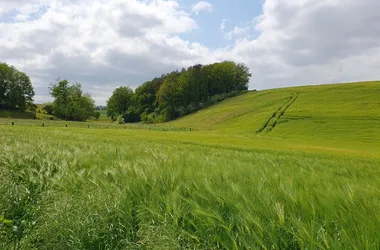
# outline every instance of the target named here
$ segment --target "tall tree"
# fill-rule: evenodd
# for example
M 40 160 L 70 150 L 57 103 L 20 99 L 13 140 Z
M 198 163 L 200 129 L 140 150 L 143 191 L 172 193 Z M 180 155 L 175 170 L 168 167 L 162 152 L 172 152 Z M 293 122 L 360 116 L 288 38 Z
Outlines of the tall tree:
M 133 90 L 131 88 L 123 86 L 116 89 L 114 91 L 111 97 L 108 99 L 107 104 L 107 116 L 111 118 L 111 119 L 115 121 L 118 116 L 121 115 L 126 115 L 126 112 L 133 106 L 134 102 L 133 96 L 134 96 Z M 125 121 L 127 121 L 126 118 Z
M 236 90 L 242 91 L 244 90 L 248 90 L 248 86 L 250 79 L 250 78 L 252 75 L 249 70 L 248 66 L 247 66 L 244 64 L 240 63 L 235 66 L 235 74 L 236 86 Z
M 164 81 L 159 91 L 157 96 L 158 100 L 158 102 L 163 111 L 163 117 L 165 121 L 168 120 L 175 118 L 175 114 L 176 106 L 179 101 L 182 94 L 182 90 L 179 85 L 178 82 L 178 75 L 180 75 L 176 72 L 173 72 L 167 76 Z
M 59 78 L 56 82 L 50 85 L 50 94 L 54 99 L 53 106 L 53 110 L 54 115 L 60 118 L 67 120 L 81 121 L 85 121 L 90 118 L 95 116 L 95 103 L 91 96 L 87 94 L 83 95 L 80 83 L 75 83 L 71 84 L 66 80 L 59 80 Z
M 25 73 L 19 71 L 15 68 L 4 63 L 0 63 L 0 108 L 5 109 L 19 109 L 23 111 L 32 106 L 33 106 L 33 102 L 34 92 L 30 79 Z

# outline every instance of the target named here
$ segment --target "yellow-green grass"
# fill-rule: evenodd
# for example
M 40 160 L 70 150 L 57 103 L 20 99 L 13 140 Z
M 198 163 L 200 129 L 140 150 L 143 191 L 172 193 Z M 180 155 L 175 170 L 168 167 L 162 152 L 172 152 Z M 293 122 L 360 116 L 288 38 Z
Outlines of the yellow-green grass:
M 298 99 L 285 113 L 271 135 L 287 138 L 291 137 L 325 139 L 346 141 L 348 143 L 357 141 L 364 142 L 375 143 L 380 140 L 380 135 L 379 131 L 380 125 L 380 82 L 366 82 L 364 83 L 356 83 L 318 86 L 305 88 L 293 88 L 292 91 L 300 93 Z
M 289 97 L 289 93 L 285 92 L 268 90 L 269 91 L 249 92 L 237 97 L 230 98 L 218 104 L 199 111 L 174 121 L 167 123 L 176 127 L 190 127 L 196 130 L 214 130 L 222 132 L 227 132 L 235 134 L 244 133 L 252 133 L 259 129 L 262 125 L 277 108 L 281 106 Z
M 45 127 L 68 128 L 77 128 L 100 129 L 110 129 L 145 130 L 171 131 L 181 131 L 190 130 L 187 128 L 178 128 L 162 124 L 145 124 L 141 123 L 125 124 L 117 124 L 116 122 L 100 120 L 101 121 L 92 120 L 85 122 L 79 122 L 59 120 L 50 120 L 28 119 L 20 119 L 4 118 L 0 118 L 0 126 L 12 126 L 12 124 L 15 126 L 28 126 Z
M 361 142 L 375 142 L 380 139 L 379 127 L 380 121 L 380 82 L 364 82 L 356 83 L 297 87 L 254 92 L 250 92 L 241 96 L 232 98 L 213 106 L 167 124 L 179 127 L 189 126 L 195 129 L 235 134 L 256 135 L 258 130 L 266 123 L 276 111 L 285 105 L 293 95 L 297 95 L 297 99 L 288 107 L 277 122 L 275 127 L 268 136 L 298 139 L 311 138 L 353 140 Z
M 0 129 L 9 127 L 14 122 L 14 127 L 18 127 L 21 129 L 27 127 L 34 127 L 44 129 L 57 129 L 61 128 L 65 130 L 72 128 L 76 129 L 83 128 L 90 134 L 94 133 L 106 135 L 119 135 L 119 133 L 133 137 L 137 140 L 141 137 L 145 140 L 149 139 L 172 142 L 179 142 L 187 144 L 202 145 L 240 150 L 278 150 L 286 152 L 321 152 L 334 155 L 350 155 L 374 158 L 380 158 L 379 149 L 379 142 L 370 143 L 353 141 L 348 143 L 344 140 L 331 140 L 316 138 L 312 138 L 308 140 L 290 138 L 286 139 L 277 137 L 261 136 L 252 137 L 238 134 L 234 135 L 212 131 L 196 131 L 183 128 L 176 128 L 176 127 L 141 124 L 128 124 L 120 125 L 113 123 L 106 124 L 102 123 L 55 121 L 41 121 L 22 119 L 23 120 L 7 119 L 0 119 Z M 108 129 L 109 132 L 103 131 Z
M 173 122 L 159 125 L 84 123 L 57 121 L 45 121 L 44 128 L 34 120 L 0 119 L 0 234 L 0 249 L 268 249 L 380 249 L 380 193 L 379 82 L 287 88 L 247 93 Z M 263 125 L 275 127 L 257 133 Z
M 0 129 L 0 196 L 2 200 L 0 204 L 0 249 L 40 249 L 218 249 L 377 249 L 380 245 L 378 234 L 380 227 L 380 158 L 356 154 L 345 154 L 344 150 L 332 152 L 316 147 L 311 151 L 304 145 L 296 145 L 287 140 L 262 137 L 250 145 L 247 140 L 238 141 L 230 137 L 196 132 L 165 132 L 142 130 L 95 129 L 2 125 Z

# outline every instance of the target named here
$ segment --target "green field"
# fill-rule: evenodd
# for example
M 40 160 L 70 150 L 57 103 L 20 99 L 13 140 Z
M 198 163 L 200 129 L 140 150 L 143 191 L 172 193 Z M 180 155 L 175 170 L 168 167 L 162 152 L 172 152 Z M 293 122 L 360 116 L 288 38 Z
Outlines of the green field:
M 160 125 L 89 123 L 69 123 L 61 121 L 46 121 L 43 127 L 34 120 L 0 119 L 0 249 L 380 249 L 380 82 L 359 83 L 300 87 L 252 92 L 232 98 L 178 120 Z

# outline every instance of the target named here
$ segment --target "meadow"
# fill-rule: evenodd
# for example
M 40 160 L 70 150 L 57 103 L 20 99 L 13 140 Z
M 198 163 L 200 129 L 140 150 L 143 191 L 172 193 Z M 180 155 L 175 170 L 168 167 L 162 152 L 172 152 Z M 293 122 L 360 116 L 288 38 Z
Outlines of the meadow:
M 61 121 L 48 121 L 44 127 L 37 125 L 35 120 L 1 119 L 0 127 L 0 249 L 380 249 L 380 138 L 379 131 L 380 119 L 379 82 L 347 84 L 301 87 L 253 92 L 233 98 L 175 121 L 157 125 L 125 125 L 82 123 L 68 123 Z

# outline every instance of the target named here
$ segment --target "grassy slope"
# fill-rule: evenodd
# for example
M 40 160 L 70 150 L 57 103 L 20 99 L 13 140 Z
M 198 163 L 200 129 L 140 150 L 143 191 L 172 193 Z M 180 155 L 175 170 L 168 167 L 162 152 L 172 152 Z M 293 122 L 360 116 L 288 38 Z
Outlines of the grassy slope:
M 301 141 L 308 141 L 320 145 L 332 140 L 334 144 L 348 144 L 363 143 L 369 146 L 376 146 L 380 138 L 378 130 L 380 126 L 380 82 L 365 82 L 361 83 L 338 84 L 314 86 L 297 87 L 256 92 L 251 92 L 242 96 L 236 97 L 168 124 L 179 127 L 188 126 L 200 130 L 211 130 L 217 133 L 221 132 L 234 135 L 241 134 L 255 137 L 265 135 L 272 137 Z M 263 133 L 256 133 L 268 120 L 276 110 L 286 103 L 292 95 L 297 95 L 295 102 L 289 107 L 278 121 L 275 127 L 269 134 Z
M 380 82 L 364 82 L 362 83 L 336 84 L 328 85 L 309 86 L 277 89 L 255 92 L 250 92 L 238 97 L 231 98 L 223 102 L 170 123 L 175 126 L 190 126 L 196 129 L 203 130 L 213 130 L 226 131 L 236 133 L 251 133 L 257 131 L 264 122 L 282 105 L 295 93 L 298 94 L 298 98 L 289 108 L 286 112 L 284 117 L 286 121 L 297 120 L 295 123 L 289 123 L 289 126 L 294 126 L 300 120 L 305 121 L 300 126 L 310 125 L 306 122 L 320 119 L 321 121 L 332 120 L 331 128 L 336 128 L 334 121 L 338 120 L 345 124 L 347 122 L 359 120 L 370 121 L 379 121 L 380 113 Z M 294 129 L 284 128 L 289 132 Z M 289 133 L 284 131 L 284 135 Z M 362 127 L 366 126 L 365 122 Z
M 380 123 L 380 82 L 367 82 L 365 83 L 359 83 L 319 86 L 304 88 L 295 88 L 291 90 L 299 93 L 299 97 L 295 103 L 288 109 L 279 125 L 273 132 L 272 136 L 281 136 L 285 138 L 297 137 L 319 139 L 325 139 L 364 142 L 376 142 L 380 140 L 380 135 L 379 131 Z
M 167 123 L 177 127 L 190 127 L 196 130 L 214 130 L 222 132 L 228 132 L 236 134 L 241 133 L 251 133 L 258 130 L 271 113 L 284 103 L 289 96 L 289 93 L 285 92 L 268 90 L 269 91 L 252 92 L 236 97 L 228 99 L 218 104 L 199 111 L 195 113 L 174 121 Z

